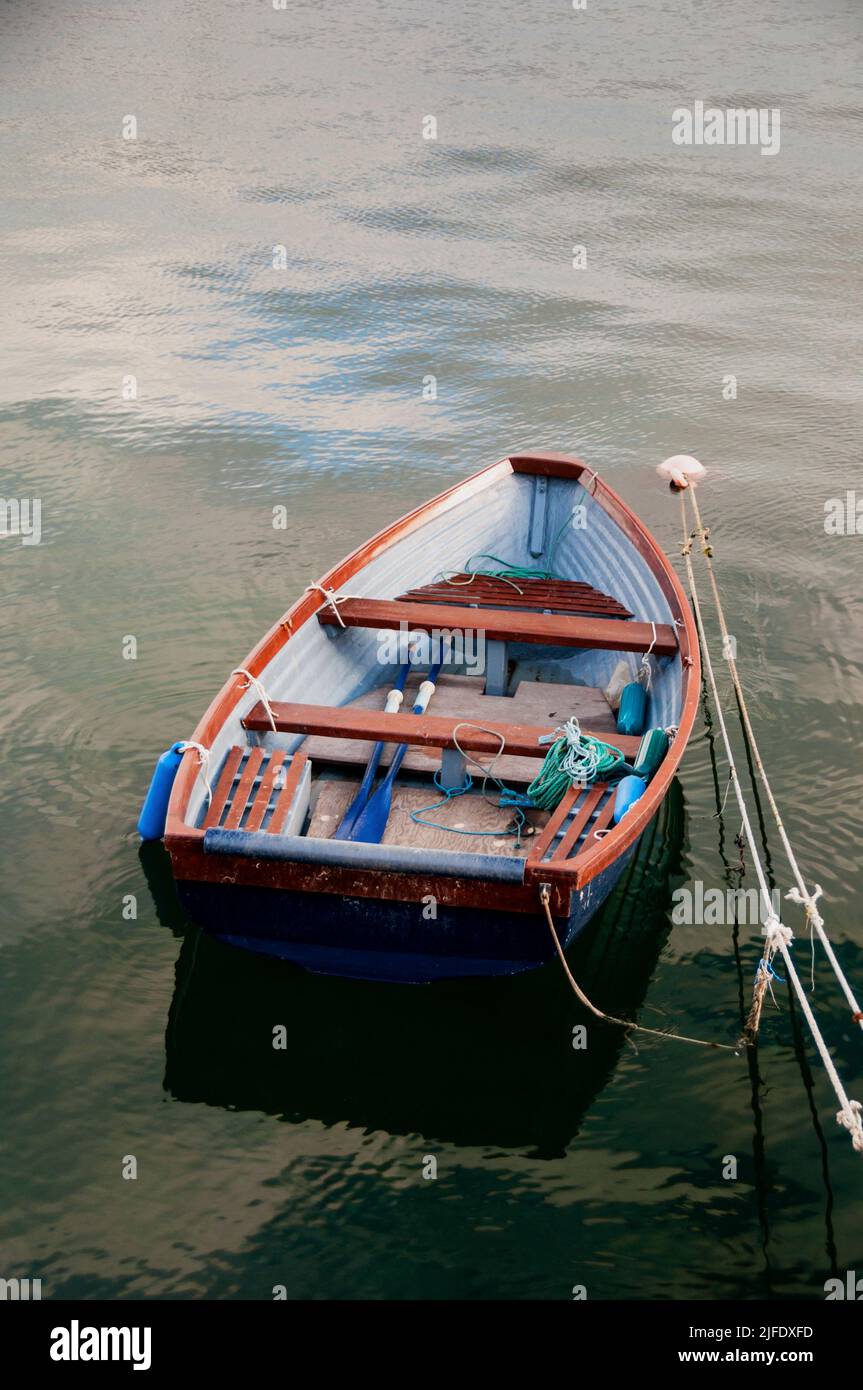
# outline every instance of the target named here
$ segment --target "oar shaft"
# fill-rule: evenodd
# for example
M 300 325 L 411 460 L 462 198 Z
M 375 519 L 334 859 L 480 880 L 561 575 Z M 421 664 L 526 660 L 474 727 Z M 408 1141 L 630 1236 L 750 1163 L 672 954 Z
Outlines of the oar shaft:
M 349 837 L 359 815 L 367 803 L 385 745 L 384 741 L 378 741 L 373 747 L 359 789 L 344 814 L 334 834 L 334 839 L 345 839 Z M 394 685 L 388 693 L 384 709 L 385 714 L 398 712 L 404 698 L 403 693 L 411 665 L 415 648 L 413 644 L 409 649 L 407 660 L 402 664 Z
M 427 709 L 432 696 L 436 688 L 435 681 L 440 671 L 440 663 L 430 671 L 429 677 L 421 684 L 417 698 L 410 713 L 417 714 L 423 714 Z M 408 745 L 401 744 L 394 755 L 389 766 L 383 785 L 387 783 L 391 786 L 398 772 L 402 762 L 408 750 Z
M 408 744 L 400 744 L 394 754 L 386 775 L 361 808 L 344 837 L 376 843 L 380 843 L 385 832 L 390 812 L 393 785 L 408 748 Z M 446 657 L 445 649 L 440 658 L 431 668 L 427 678 L 421 685 L 411 712 L 420 715 L 426 711 L 435 689 L 435 684 Z

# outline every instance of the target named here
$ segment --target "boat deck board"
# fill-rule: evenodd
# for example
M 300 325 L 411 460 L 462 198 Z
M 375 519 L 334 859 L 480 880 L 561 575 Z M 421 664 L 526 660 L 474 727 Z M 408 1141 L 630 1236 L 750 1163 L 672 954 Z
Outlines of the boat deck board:
M 454 849 L 492 855 L 526 857 L 535 841 L 535 836 L 523 837 L 519 848 L 514 835 L 503 833 L 513 820 L 513 810 L 495 806 L 493 795 L 487 800 L 477 791 L 455 799 L 438 809 L 425 812 L 425 818 L 452 828 L 442 829 L 412 821 L 411 814 L 442 799 L 433 787 L 410 787 L 396 784 L 391 811 L 382 844 L 450 851 Z M 307 834 L 314 838 L 331 838 L 359 785 L 358 781 L 328 780 L 320 783 Z M 529 822 L 539 828 L 548 820 L 548 812 L 533 811 L 528 814 Z M 486 832 L 482 837 L 453 834 L 456 829 Z
M 631 618 L 634 614 L 615 598 L 584 582 L 530 578 L 506 579 L 489 575 L 472 575 L 464 571 L 409 590 L 397 596 L 397 602 L 443 603 L 518 609 L 623 618 Z
M 615 739 L 615 717 L 602 691 L 594 687 L 532 681 L 521 681 L 512 697 L 484 695 L 482 677 L 446 675 L 440 678 L 429 710 L 430 714 L 460 718 L 468 721 L 519 724 L 552 728 L 574 715 L 586 730 Z M 315 762 L 366 765 L 373 743 L 310 735 L 303 744 L 303 751 Z M 505 782 L 528 783 L 537 775 L 537 759 L 504 754 L 495 765 L 495 771 Z M 440 765 L 440 753 L 434 749 L 409 748 L 402 766 L 411 771 L 434 773 Z M 351 703 L 357 709 L 381 710 L 386 692 L 377 688 Z M 403 709 L 409 710 L 423 675 L 411 675 L 407 683 Z M 381 765 L 387 766 L 396 748 L 391 745 L 384 749 Z
M 212 796 L 202 822 L 202 828 L 206 830 L 220 826 L 224 829 L 266 830 L 274 835 L 281 831 L 291 807 L 293 796 L 308 760 L 304 752 L 297 752 L 286 766 L 284 751 L 276 749 L 268 756 L 262 748 L 235 746 L 229 750 L 214 786 Z
M 558 872 L 570 870 L 573 862 L 594 849 L 602 835 L 611 827 L 615 798 L 615 786 L 601 782 L 588 787 L 571 786 L 551 815 L 542 833 L 533 840 L 528 852 L 525 874 L 525 882 L 541 883 Z

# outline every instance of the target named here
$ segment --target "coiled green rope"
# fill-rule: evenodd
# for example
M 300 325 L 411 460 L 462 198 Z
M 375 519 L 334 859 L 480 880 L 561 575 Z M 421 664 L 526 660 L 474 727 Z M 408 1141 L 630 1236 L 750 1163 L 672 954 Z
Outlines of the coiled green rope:
M 551 810 L 557 806 L 570 786 L 576 782 L 584 786 L 590 785 L 597 780 L 628 768 L 621 751 L 613 745 L 581 732 L 578 720 L 574 716 L 547 738 L 554 740 L 537 776 L 528 787 L 526 795 L 532 805 L 540 809 Z

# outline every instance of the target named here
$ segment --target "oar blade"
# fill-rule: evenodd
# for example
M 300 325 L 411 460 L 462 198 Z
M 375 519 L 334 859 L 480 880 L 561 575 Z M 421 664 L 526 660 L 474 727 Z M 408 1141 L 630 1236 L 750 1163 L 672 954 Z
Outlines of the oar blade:
M 377 743 L 374 748 L 361 783 L 332 837 L 337 840 L 348 840 L 352 838 L 354 826 L 370 795 L 384 747 L 384 743 Z
M 362 787 L 357 793 L 343 815 L 342 819 L 331 837 L 335 840 L 347 840 L 352 838 L 353 831 L 356 820 L 366 801 Z
M 387 777 L 361 808 L 353 823 L 348 836 L 351 840 L 372 843 L 380 843 L 385 832 L 391 808 L 392 794 L 392 781 Z

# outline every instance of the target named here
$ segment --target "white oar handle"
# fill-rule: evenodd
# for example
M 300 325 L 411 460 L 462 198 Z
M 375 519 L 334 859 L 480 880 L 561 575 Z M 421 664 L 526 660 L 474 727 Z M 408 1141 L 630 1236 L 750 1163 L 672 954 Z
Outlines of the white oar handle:
M 426 679 L 420 686 L 414 706 L 415 711 L 418 713 L 424 713 L 436 688 L 434 682 Z
M 398 712 L 404 698 L 402 690 L 392 689 L 389 693 L 387 697 L 384 709 L 384 713 L 393 713 Z

